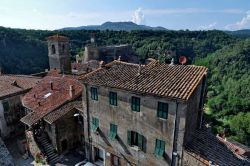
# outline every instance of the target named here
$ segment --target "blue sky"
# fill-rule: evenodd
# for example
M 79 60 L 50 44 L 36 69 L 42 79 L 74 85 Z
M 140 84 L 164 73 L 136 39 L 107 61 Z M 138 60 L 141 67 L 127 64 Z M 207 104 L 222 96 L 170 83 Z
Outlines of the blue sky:
M 0 26 L 16 28 L 37 29 L 47 29 L 51 30 L 71 26 L 94 25 L 101 24 L 107 21 L 132 21 L 139 24 L 143 24 L 151 26 L 162 26 L 171 29 L 187 29 L 194 30 L 201 29 L 205 30 L 212 29 L 233 30 L 244 29 L 250 29 L 250 0 L 0 0 Z

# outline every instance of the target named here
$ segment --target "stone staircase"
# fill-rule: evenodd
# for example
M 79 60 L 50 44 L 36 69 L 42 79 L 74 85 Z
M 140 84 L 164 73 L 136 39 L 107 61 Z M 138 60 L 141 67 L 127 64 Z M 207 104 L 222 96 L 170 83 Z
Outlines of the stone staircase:
M 37 137 L 37 142 L 38 144 L 41 148 L 47 157 L 48 161 L 49 164 L 51 165 L 55 165 L 60 159 L 59 155 L 54 151 L 54 147 L 53 146 L 50 142 L 46 134 L 44 133 L 42 134 L 40 135 L 42 136 L 37 136 L 36 139 Z

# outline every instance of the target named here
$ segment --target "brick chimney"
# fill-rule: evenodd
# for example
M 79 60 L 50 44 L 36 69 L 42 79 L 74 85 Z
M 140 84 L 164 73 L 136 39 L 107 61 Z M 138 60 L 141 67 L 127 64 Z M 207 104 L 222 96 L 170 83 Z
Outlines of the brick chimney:
M 69 90 L 69 94 L 71 98 L 74 96 L 75 90 L 73 85 L 70 85 Z

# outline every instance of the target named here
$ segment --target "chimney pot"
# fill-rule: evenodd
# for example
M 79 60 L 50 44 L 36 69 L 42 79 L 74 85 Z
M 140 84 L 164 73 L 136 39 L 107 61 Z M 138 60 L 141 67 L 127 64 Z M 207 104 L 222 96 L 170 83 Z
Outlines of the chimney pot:
M 174 58 L 172 58 L 171 63 L 170 65 L 174 65 Z
M 70 97 L 73 97 L 74 93 L 75 90 L 73 85 L 70 85 L 69 89 L 69 93 Z
M 100 61 L 99 63 L 99 67 L 104 67 L 105 66 L 105 62 L 104 61 Z
M 137 76 L 138 75 L 142 74 L 141 73 L 142 68 L 141 64 L 139 64 Z

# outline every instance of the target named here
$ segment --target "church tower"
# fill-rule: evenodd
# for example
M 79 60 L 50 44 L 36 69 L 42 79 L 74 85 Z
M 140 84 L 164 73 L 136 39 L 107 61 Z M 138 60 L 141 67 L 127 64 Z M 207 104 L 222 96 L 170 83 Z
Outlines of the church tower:
M 55 69 L 59 70 L 62 73 L 71 73 L 71 64 L 69 52 L 69 39 L 66 37 L 58 35 L 54 35 L 47 38 L 48 44 L 48 54 L 49 60 L 50 70 Z

